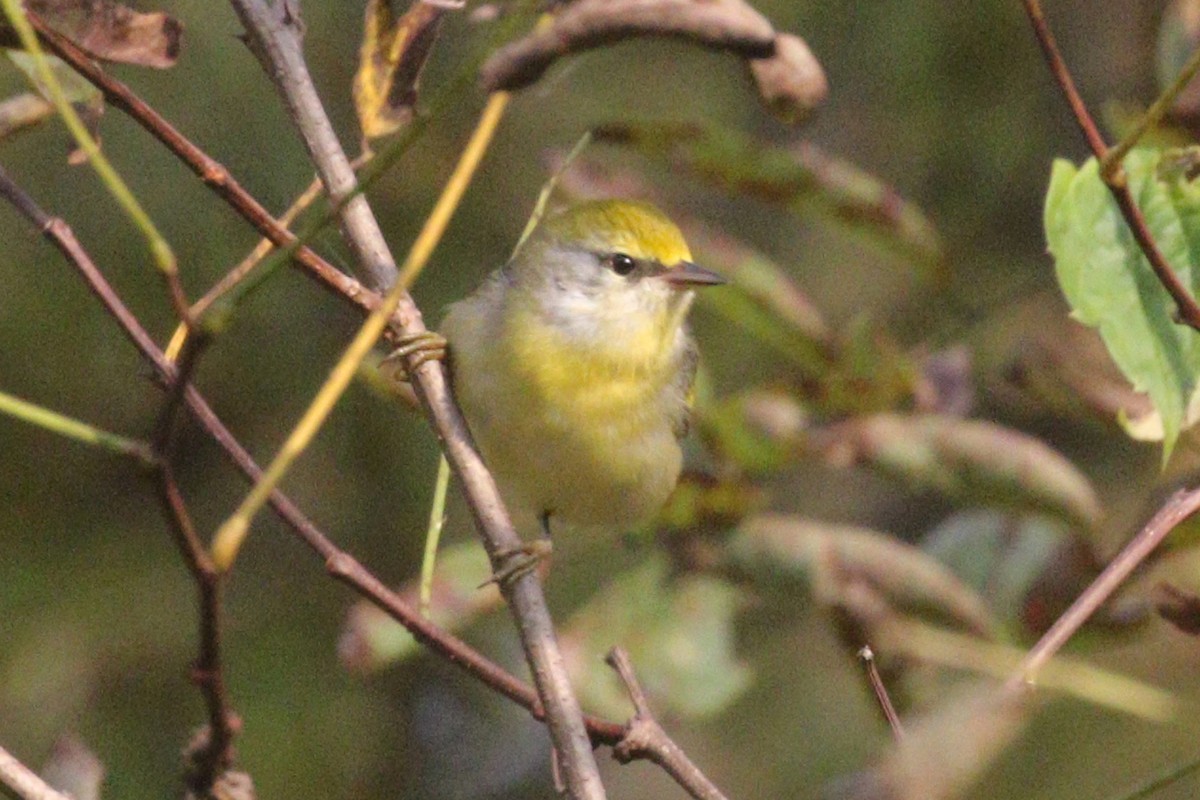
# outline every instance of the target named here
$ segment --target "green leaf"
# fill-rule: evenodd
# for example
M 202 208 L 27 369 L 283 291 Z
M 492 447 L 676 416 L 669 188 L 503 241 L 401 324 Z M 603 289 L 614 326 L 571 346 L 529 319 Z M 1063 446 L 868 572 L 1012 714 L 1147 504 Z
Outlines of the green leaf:
M 605 665 L 602 656 L 616 644 L 627 649 L 639 678 L 656 709 L 694 716 L 719 711 L 735 699 L 750 683 L 750 669 L 734 653 L 733 617 L 738 607 L 738 592 L 726 582 L 710 576 L 698 575 L 671 576 L 664 555 L 656 554 L 642 564 L 618 576 L 570 619 L 561 634 L 563 652 L 585 707 L 611 716 L 629 716 L 631 704 L 612 670 Z
M 759 584 L 798 581 L 821 589 L 849 575 L 869 583 L 893 608 L 920 612 L 950 620 L 980 636 L 994 638 L 1000 631 L 979 594 L 934 557 L 890 535 L 873 530 L 812 520 L 785 514 L 763 514 L 745 520 L 725 549 L 733 567 Z
M 826 458 L 837 465 L 863 464 L 903 480 L 917 489 L 933 489 L 963 503 L 1045 511 L 1091 530 L 1101 517 L 1101 506 L 1089 481 L 1069 460 L 1033 436 L 992 423 L 933 414 L 907 415 L 884 413 L 850 420 L 829 429 L 827 439 L 822 443 Z
M 1111 356 L 1137 390 L 1146 392 L 1162 420 L 1165 463 L 1182 429 L 1196 420 L 1197 377 L 1200 373 L 1200 342 L 1195 331 L 1173 321 L 1174 303 L 1154 275 L 1100 176 L 1097 162 L 1090 158 L 1080 169 L 1061 159 L 1054 164 L 1045 207 L 1045 231 L 1059 282 L 1077 320 L 1097 328 Z M 1200 189 L 1190 177 L 1190 170 L 1179 168 L 1178 152 L 1143 149 L 1132 150 L 1124 161 L 1130 190 L 1162 252 L 1185 286 L 1195 294 L 1200 276 Z

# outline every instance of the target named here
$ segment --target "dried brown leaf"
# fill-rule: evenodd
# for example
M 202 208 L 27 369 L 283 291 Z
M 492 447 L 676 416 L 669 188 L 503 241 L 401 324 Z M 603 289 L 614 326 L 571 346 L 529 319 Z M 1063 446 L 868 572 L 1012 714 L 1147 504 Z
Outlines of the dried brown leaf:
M 796 125 L 805 121 L 824 101 L 828 93 L 828 82 L 823 68 L 804 40 L 792 34 L 782 33 L 775 38 L 775 52 L 771 57 L 749 60 L 748 66 L 762 99 L 772 113 L 787 124 Z
M 164 12 L 141 13 L 109 0 L 27 0 L 26 6 L 41 17 L 57 31 L 70 38 L 91 55 L 102 60 L 162 69 L 174 66 L 180 51 L 182 23 Z M 0 31 L 0 42 L 7 42 L 7 37 Z
M 364 30 L 358 70 L 353 82 L 353 95 L 359 120 L 364 136 L 371 139 L 387 135 L 405 126 L 411 121 L 421 74 L 437 37 L 441 20 L 448 7 L 419 0 L 415 0 L 404 15 L 397 19 L 392 11 L 389 0 L 369 0 L 365 13 Z
M 549 25 L 540 26 L 528 35 L 499 49 L 484 65 L 481 71 L 482 83 L 488 91 L 520 89 L 537 81 L 555 60 L 563 56 L 638 36 L 671 37 L 693 42 L 708 48 L 731 51 L 748 58 L 762 58 L 774 54 L 776 32 L 767 19 L 742 0 L 578 0 L 562 10 Z

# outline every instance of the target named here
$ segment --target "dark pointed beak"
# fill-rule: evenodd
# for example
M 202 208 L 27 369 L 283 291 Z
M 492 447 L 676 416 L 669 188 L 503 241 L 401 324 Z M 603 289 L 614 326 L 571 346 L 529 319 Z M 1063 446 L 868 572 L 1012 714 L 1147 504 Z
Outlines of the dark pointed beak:
M 681 261 L 680 263 L 663 271 L 661 277 L 674 288 L 683 289 L 695 286 L 721 285 L 727 283 L 726 279 L 718 274 L 689 261 Z

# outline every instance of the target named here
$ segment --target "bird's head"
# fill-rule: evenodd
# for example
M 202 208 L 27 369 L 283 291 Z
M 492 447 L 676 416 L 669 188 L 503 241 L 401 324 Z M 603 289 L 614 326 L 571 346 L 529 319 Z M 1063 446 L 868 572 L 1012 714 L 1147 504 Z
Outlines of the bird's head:
M 658 209 L 646 202 L 618 200 L 583 201 L 546 218 L 509 265 L 510 281 L 535 297 L 541 312 L 564 329 L 589 338 L 655 335 L 663 339 L 677 331 L 692 300 L 692 287 L 724 283 L 723 277 L 695 265 L 680 229 Z

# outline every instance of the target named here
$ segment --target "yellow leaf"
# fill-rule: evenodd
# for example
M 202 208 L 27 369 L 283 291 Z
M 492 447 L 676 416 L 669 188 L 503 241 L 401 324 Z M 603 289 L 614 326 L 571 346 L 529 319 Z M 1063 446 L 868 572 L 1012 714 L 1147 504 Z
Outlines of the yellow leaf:
M 361 128 L 366 138 L 373 139 L 395 132 L 411 120 L 420 76 L 438 32 L 445 7 L 418 0 L 414 2 L 403 16 L 396 18 L 388 0 L 369 0 L 366 9 L 359 67 L 354 80 L 353 94 Z

